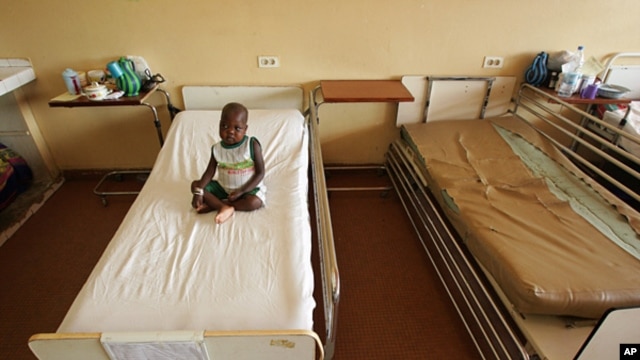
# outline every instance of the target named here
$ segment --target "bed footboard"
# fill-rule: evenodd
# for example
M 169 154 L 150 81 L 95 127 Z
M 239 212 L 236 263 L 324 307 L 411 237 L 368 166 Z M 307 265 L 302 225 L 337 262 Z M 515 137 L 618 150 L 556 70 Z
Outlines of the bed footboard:
M 32 336 L 29 342 L 29 346 L 34 354 L 40 359 L 53 360 L 82 360 L 89 359 L 98 360 L 133 359 L 162 358 L 219 359 L 239 360 L 246 359 L 322 359 L 324 355 L 322 345 L 317 335 L 310 331 L 252 331 L 220 332 L 206 331 L 204 332 L 167 332 L 110 334 L 106 333 L 52 334 L 40 334 Z
M 487 359 L 527 359 L 529 355 L 525 349 L 525 339 L 517 330 L 501 307 L 501 303 L 495 301 L 481 274 L 457 239 L 455 232 L 439 212 L 435 200 L 423 183 L 415 168 L 412 160 L 413 154 L 410 149 L 397 142 L 391 145 L 386 155 L 386 167 L 394 186 L 413 225 L 426 251 L 449 295 L 480 353 Z

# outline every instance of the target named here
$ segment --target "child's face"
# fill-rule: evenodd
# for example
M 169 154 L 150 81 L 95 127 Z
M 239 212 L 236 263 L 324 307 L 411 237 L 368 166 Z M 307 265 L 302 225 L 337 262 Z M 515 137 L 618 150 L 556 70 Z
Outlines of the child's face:
M 248 127 L 246 120 L 246 114 L 241 111 L 236 111 L 221 119 L 219 127 L 219 134 L 223 142 L 228 145 L 232 145 L 237 143 L 241 141 L 245 134 Z

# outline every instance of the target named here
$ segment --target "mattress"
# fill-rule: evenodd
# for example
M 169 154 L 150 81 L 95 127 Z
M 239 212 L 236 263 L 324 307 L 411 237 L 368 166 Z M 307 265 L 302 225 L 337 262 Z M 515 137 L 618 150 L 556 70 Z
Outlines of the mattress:
M 146 183 L 59 327 L 58 332 L 93 332 L 199 330 L 312 330 L 314 276 L 311 263 L 311 234 L 307 195 L 308 138 L 304 117 L 296 110 L 250 110 L 247 134 L 258 138 L 262 144 L 266 170 L 264 185 L 268 188 L 266 206 L 253 212 L 236 212 L 230 220 L 218 226 L 214 221 L 214 213 L 198 214 L 191 208 L 190 182 L 201 176 L 208 163 L 211 145 L 218 140 L 219 111 L 185 111 L 177 115 Z
M 502 117 L 483 120 L 444 121 L 403 126 L 402 136 L 418 155 L 419 166 L 430 189 L 467 247 L 487 275 L 495 281 L 516 310 L 524 314 L 567 315 L 598 319 L 608 308 L 640 305 L 640 246 L 638 214 L 587 177 L 544 139 L 518 118 Z M 530 163 L 530 157 L 513 146 L 510 139 L 522 140 L 549 161 L 544 167 Z M 568 189 L 558 190 L 560 183 L 569 184 Z

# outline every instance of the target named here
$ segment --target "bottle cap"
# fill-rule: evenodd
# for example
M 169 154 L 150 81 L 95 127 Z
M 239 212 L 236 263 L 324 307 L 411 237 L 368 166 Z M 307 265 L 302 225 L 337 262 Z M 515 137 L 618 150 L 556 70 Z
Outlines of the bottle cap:
M 119 65 L 117 61 L 112 61 L 107 64 L 107 67 L 112 77 L 112 78 L 116 79 L 123 75 L 123 71 L 121 67 Z
M 64 70 L 62 74 L 64 76 L 70 76 L 79 75 L 73 69 L 69 68 L 68 68 Z

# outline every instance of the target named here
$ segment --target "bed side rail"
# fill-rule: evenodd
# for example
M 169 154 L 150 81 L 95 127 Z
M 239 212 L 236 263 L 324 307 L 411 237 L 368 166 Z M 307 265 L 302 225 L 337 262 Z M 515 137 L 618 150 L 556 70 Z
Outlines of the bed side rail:
M 522 84 L 515 102 L 514 115 L 528 123 L 558 148 L 576 164 L 597 179 L 605 181 L 605 186 L 624 200 L 632 204 L 640 203 L 640 193 L 635 185 L 640 179 L 640 158 L 636 154 L 626 151 L 619 146 L 619 140 L 623 138 L 630 144 L 634 144 L 640 147 L 640 138 L 627 132 L 622 129 L 629 111 L 616 127 L 558 98 L 528 84 Z M 554 129 L 554 136 L 548 131 L 543 131 L 540 127 L 546 125 Z
M 321 273 L 322 278 L 326 336 L 324 348 L 326 359 L 332 359 L 334 355 L 337 326 L 338 307 L 340 296 L 340 280 L 334 241 L 325 175 L 320 142 L 318 124 L 317 107 L 311 95 L 308 123 L 310 134 L 309 148 L 311 161 L 311 168 L 313 180 L 313 191 L 315 203 L 319 250 Z
M 412 151 L 398 141 L 391 144 L 386 154 L 386 164 L 388 172 L 398 195 L 421 242 L 450 298 L 481 356 L 485 359 L 528 359 L 529 355 L 525 349 L 525 340 L 511 321 L 506 315 L 508 311 L 492 295 L 490 288 L 482 279 L 482 275 L 464 249 L 451 226 L 438 209 L 435 198 L 431 195 L 430 190 L 422 185 L 422 179 L 415 167 Z

